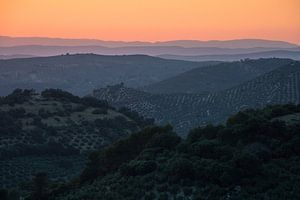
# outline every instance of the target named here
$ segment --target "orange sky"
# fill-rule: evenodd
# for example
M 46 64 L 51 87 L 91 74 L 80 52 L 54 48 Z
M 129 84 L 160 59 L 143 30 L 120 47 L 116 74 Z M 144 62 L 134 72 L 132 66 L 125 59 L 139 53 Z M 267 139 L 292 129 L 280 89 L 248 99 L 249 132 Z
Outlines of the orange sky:
M 155 41 L 179 39 L 189 39 L 208 40 L 217 39 L 221 40 L 239 38 L 258 38 L 282 40 L 293 42 L 300 44 L 300 0 L 0 0 L 0 35 L 21 36 L 40 36 L 74 38 L 94 38 L 106 40 L 121 40 L 130 41 L 134 40 Z

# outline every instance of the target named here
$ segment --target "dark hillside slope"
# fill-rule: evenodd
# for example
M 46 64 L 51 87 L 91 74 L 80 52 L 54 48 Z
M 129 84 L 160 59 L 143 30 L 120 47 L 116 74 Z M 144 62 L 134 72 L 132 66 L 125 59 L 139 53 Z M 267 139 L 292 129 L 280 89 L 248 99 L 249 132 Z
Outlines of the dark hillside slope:
M 244 60 L 237 62 L 233 62 L 223 63 L 216 65 L 193 69 L 191 70 L 165 80 L 150 85 L 143 88 L 146 91 L 152 93 L 210 93 L 225 90 L 240 84 L 246 81 L 248 81 L 265 73 L 292 62 L 292 60 L 286 59 L 279 59 L 273 58 L 271 59 Z
M 29 179 L 34 173 L 41 171 L 47 172 L 51 179 L 66 179 L 79 173 L 83 166 L 86 153 L 102 148 L 113 142 L 134 132 L 151 123 L 151 120 L 145 120 L 134 113 L 126 112 L 119 112 L 109 105 L 104 101 L 99 101 L 91 97 L 80 98 L 69 93 L 60 90 L 48 89 L 39 94 L 29 90 L 16 90 L 11 94 L 5 97 L 0 98 L 0 183 L 1 187 L 15 186 Z
M 298 200 L 300 196 L 300 123 L 287 124 L 283 121 L 273 119 L 300 112 L 300 107 L 292 105 L 278 106 L 269 106 L 261 110 L 248 110 L 237 114 L 229 118 L 226 125 L 216 126 L 209 126 L 192 130 L 186 140 L 182 140 L 168 127 L 157 127 L 146 129 L 91 156 L 89 164 L 81 175 L 79 181 L 64 185 L 49 192 L 50 200 L 79 200 L 84 199 L 88 200 L 97 199 L 101 200 L 114 199 L 122 199 L 126 200 L 133 199 L 158 199 L 171 200 L 176 199 L 243 200 L 263 200 L 267 199 L 278 200 L 286 199 L 293 200 Z
M 77 54 L 75 55 L 65 55 L 49 57 L 27 58 L 22 59 L 0 60 L 0 95 L 6 95 L 17 88 L 23 88 L 41 90 L 48 88 L 58 88 L 63 89 L 78 95 L 86 95 L 92 90 L 99 87 L 103 87 L 107 85 L 123 82 L 132 87 L 139 87 L 159 81 L 176 75 L 191 69 L 208 65 L 210 62 L 206 63 L 183 61 L 169 60 L 142 55 L 120 56 L 106 56 L 91 54 Z
M 94 91 L 94 96 L 100 99 L 104 99 L 117 106 L 126 106 L 136 111 L 142 115 L 156 119 L 157 122 L 163 124 L 169 122 L 174 126 L 175 130 L 184 135 L 190 129 L 196 126 L 211 123 L 218 123 L 222 122 L 230 115 L 242 109 L 249 108 L 255 108 L 264 106 L 268 104 L 300 103 L 300 62 L 292 62 L 260 76 L 230 89 L 218 92 L 207 94 L 161 94 L 157 95 L 139 91 L 121 86 L 113 87 L 109 87 Z

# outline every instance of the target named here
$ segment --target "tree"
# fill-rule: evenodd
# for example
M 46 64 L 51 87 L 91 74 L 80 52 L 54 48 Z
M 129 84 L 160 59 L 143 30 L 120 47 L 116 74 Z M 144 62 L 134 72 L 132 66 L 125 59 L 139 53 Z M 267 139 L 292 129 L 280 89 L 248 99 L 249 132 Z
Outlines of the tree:
M 33 179 L 34 189 L 32 196 L 31 194 L 31 199 L 34 200 L 46 200 L 48 199 L 47 194 L 48 181 L 48 177 L 46 173 L 42 172 L 41 173 L 37 173 Z
M 8 200 L 8 191 L 5 189 L 0 189 L 0 199 L 3 200 Z

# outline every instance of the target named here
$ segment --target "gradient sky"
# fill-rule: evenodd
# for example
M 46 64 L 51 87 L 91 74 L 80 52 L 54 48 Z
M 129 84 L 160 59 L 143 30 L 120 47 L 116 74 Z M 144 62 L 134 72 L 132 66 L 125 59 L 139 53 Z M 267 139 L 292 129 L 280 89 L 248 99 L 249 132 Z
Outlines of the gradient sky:
M 257 38 L 283 40 L 293 42 L 300 44 L 300 0 L 146 0 L 26 0 L 0 0 L 0 35 L 19 36 L 40 36 L 74 38 L 94 38 L 106 40 L 116 40 L 133 41 L 137 40 L 150 41 L 156 41 L 181 39 L 214 40 L 214 39 L 223 40 L 239 38 Z

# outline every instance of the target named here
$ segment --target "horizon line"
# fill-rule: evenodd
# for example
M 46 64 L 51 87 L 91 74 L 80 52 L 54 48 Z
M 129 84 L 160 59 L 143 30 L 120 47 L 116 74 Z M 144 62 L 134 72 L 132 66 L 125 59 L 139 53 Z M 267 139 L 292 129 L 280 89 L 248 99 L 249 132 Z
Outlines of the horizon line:
M 222 42 L 229 41 L 248 40 L 256 40 L 269 41 L 280 42 L 284 42 L 300 46 L 300 43 L 296 42 L 289 41 L 285 40 L 278 39 L 260 38 L 244 38 L 224 39 L 212 39 L 208 40 L 194 39 L 181 39 L 161 40 L 106 40 L 99 38 L 93 38 L 69 37 L 49 36 L 16 36 L 4 35 L 0 35 L 0 37 L 17 38 L 30 38 L 49 39 L 57 39 L 76 40 L 96 40 L 106 42 L 121 42 L 132 43 L 136 42 L 145 43 L 153 43 L 153 44 L 162 42 L 181 41 L 188 41 L 207 42 Z

